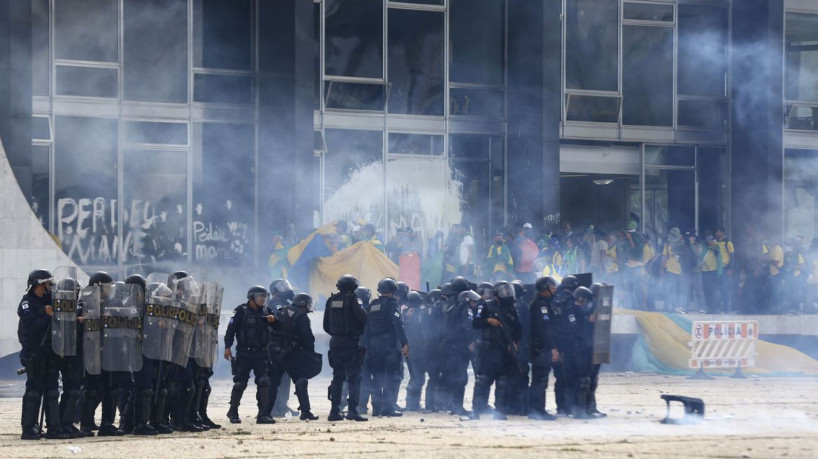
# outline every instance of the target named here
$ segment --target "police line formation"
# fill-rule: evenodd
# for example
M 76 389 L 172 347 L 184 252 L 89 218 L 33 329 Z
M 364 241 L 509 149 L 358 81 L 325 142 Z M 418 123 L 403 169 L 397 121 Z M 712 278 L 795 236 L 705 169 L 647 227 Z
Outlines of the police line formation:
M 333 376 L 327 393 L 332 406 L 327 421 L 367 421 L 370 398 L 373 416 L 396 417 L 403 411 L 447 412 L 465 419 L 479 419 L 482 414 L 503 420 L 509 415 L 523 415 L 535 420 L 552 420 L 561 415 L 582 419 L 605 417 L 596 408 L 595 394 L 600 367 L 609 353 L 611 286 L 594 284 L 589 290 L 573 275 L 559 282 L 546 276 L 527 286 L 518 281 L 474 284 L 460 276 L 429 292 L 411 291 L 406 284 L 387 277 L 377 284 L 377 299 L 351 275 L 343 275 L 336 283 L 338 291 L 327 300 L 322 326 L 330 337 L 328 360 Z M 22 440 L 61 439 L 91 436 L 150 435 L 201 431 L 222 427 L 208 418 L 209 383 L 218 348 L 218 328 L 224 286 L 181 271 L 170 274 L 133 275 L 117 283 L 105 271 L 92 274 L 86 287 L 79 285 L 75 268 L 57 268 L 53 274 L 43 268 L 30 272 L 26 293 L 18 306 L 20 358 L 27 381 L 22 403 Z M 316 352 L 308 314 L 315 309 L 311 296 L 295 293 L 287 280 L 276 280 L 267 289 L 257 285 L 248 290 L 247 301 L 234 309 L 224 337 L 224 357 L 231 362 L 234 383 L 227 418 L 234 424 L 242 423 L 238 409 L 252 370 L 257 388 L 257 424 L 274 424 L 273 413 L 289 395 L 289 379 L 294 384 L 301 420 L 317 420 L 310 407 L 307 382 L 321 372 L 323 357 Z M 472 411 L 465 410 L 464 399 L 470 362 L 475 374 Z M 546 390 L 552 369 L 555 380 L 556 415 L 546 411 Z M 405 408 L 397 406 L 398 392 L 404 376 L 404 358 L 409 371 Z M 494 407 L 489 407 L 490 386 L 495 385 Z M 96 426 L 96 411 L 101 406 L 101 424 Z M 420 399 L 426 385 L 423 410 Z

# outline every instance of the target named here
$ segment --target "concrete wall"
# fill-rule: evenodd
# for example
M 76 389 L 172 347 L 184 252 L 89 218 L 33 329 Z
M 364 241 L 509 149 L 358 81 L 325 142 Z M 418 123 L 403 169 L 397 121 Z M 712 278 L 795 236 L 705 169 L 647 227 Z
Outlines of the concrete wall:
M 18 320 L 16 311 L 25 289 L 28 274 L 32 269 L 43 268 L 52 270 L 59 266 L 74 266 L 73 262 L 66 256 L 40 223 L 32 211 L 20 188 L 11 168 L 1 138 L 0 140 L 0 227 L 0 357 L 15 352 L 20 348 L 16 333 Z M 80 276 L 80 281 L 84 284 L 88 278 L 83 272 Z

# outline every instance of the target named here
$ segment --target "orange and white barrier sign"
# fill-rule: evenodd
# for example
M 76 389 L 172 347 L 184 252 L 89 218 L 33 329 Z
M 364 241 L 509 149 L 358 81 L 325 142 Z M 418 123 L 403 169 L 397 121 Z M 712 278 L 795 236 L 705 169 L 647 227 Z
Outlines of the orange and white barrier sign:
M 756 351 L 755 344 L 758 338 L 758 321 L 697 321 L 692 324 L 690 345 L 691 349 L 690 368 L 723 368 L 750 367 L 755 366 Z

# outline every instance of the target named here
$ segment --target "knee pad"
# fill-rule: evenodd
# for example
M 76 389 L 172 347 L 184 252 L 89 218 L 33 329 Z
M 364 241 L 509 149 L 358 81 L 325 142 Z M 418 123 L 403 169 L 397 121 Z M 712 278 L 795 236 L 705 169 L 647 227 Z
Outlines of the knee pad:
M 233 390 L 244 391 L 247 387 L 248 384 L 247 381 L 243 381 L 245 382 L 235 382 L 234 385 Z
M 29 401 L 35 401 L 39 402 L 40 398 L 42 397 L 42 393 L 40 391 L 36 390 L 27 390 L 24 394 L 24 399 L 28 400 Z
M 583 378 L 579 378 L 578 384 L 580 389 L 583 390 L 588 390 L 590 387 L 590 382 L 591 382 L 589 377 L 581 377 Z
M 296 392 L 303 390 L 306 391 L 306 390 L 308 386 L 308 380 L 303 378 L 301 378 L 294 383 Z
M 270 381 L 268 375 L 264 375 L 258 379 L 256 383 L 258 387 L 267 387 L 270 385 Z

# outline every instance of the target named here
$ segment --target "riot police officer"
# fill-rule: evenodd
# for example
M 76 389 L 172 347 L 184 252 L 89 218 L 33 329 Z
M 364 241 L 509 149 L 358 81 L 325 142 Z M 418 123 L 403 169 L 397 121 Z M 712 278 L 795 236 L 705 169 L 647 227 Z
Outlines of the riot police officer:
M 323 321 L 323 330 L 331 336 L 328 357 L 329 363 L 333 370 L 333 376 L 329 391 L 331 409 L 327 420 L 338 421 L 343 419 L 340 409 L 344 381 L 348 383 L 349 394 L 347 420 L 368 421 L 358 414 L 361 368 L 366 350 L 359 341 L 367 321 L 367 313 L 361 300 L 354 294 L 358 286 L 358 280 L 348 274 L 340 277 L 336 284 L 339 292 L 334 294 L 327 300 Z
M 407 360 L 410 377 L 406 389 L 406 411 L 420 411 L 420 397 L 426 379 L 427 343 L 424 329 L 429 325 L 421 295 L 415 291 L 411 291 L 407 294 L 406 309 L 402 314 L 403 323 L 408 342 L 412 347 L 412 357 Z
M 361 376 L 357 412 L 360 414 L 366 414 L 368 411 L 367 405 L 368 405 L 371 393 L 371 385 L 368 377 L 369 371 L 364 358 L 361 370 Z M 359 286 L 354 292 L 356 296 L 361 302 L 367 314 L 368 314 L 371 300 L 371 291 L 368 287 Z M 348 384 L 344 384 L 345 391 L 344 394 L 348 396 Z M 344 401 L 342 399 L 342 407 Z
M 315 338 L 312 332 L 308 314 L 314 310 L 312 298 L 306 294 L 298 294 L 293 297 L 292 303 L 282 308 L 276 312 L 276 318 L 271 331 L 268 352 L 272 370 L 270 378 L 271 382 L 271 393 L 276 397 L 278 387 L 285 373 L 292 378 L 298 400 L 301 420 L 315 420 L 319 419 L 311 411 L 308 389 L 308 379 L 316 376 L 320 369 L 320 365 L 315 365 L 316 355 L 320 364 L 320 355 L 315 354 L 314 349 Z M 275 404 L 275 399 L 271 399 L 271 404 Z
M 291 304 L 295 294 L 292 286 L 288 280 L 284 279 L 278 279 L 271 282 L 269 287 L 270 295 L 268 305 L 275 315 L 281 309 Z M 288 412 L 294 415 L 298 413 L 290 409 L 288 405 L 291 389 L 291 377 L 285 373 L 279 386 L 275 394 L 272 391 L 272 383 L 270 398 L 273 402 L 269 414 L 272 417 L 284 417 Z M 273 375 L 272 363 L 268 374 Z
M 481 336 L 477 350 L 478 354 L 474 389 L 472 418 L 476 419 L 487 410 L 489 393 L 492 384 L 496 382 L 495 392 L 496 396 L 494 419 L 507 420 L 507 392 L 512 366 L 520 364 L 517 360 L 517 342 L 522 336 L 522 330 L 515 306 L 515 295 L 513 287 L 507 282 L 501 281 L 493 286 L 494 300 L 479 303 L 473 322 L 473 327 L 481 331 Z
M 507 394 L 509 414 L 522 415 L 528 415 L 529 373 L 529 353 L 530 331 L 529 303 L 528 292 L 521 280 L 513 280 L 511 284 L 515 292 L 515 303 L 523 335 L 517 343 L 519 359 L 523 365 L 513 365 Z
M 247 386 L 250 372 L 253 371 L 257 388 L 258 413 L 257 418 L 257 424 L 272 424 L 276 422 L 267 414 L 269 409 L 269 378 L 267 373 L 268 367 L 266 354 L 269 332 L 268 328 L 275 320 L 273 313 L 265 304 L 267 296 L 267 290 L 261 286 L 252 286 L 247 293 L 247 302 L 235 308 L 226 330 L 224 358 L 232 362 L 233 357 L 231 349 L 235 338 L 237 342 L 237 350 L 235 359 L 234 384 L 231 394 L 230 407 L 227 416 L 231 423 L 237 424 L 241 422 L 238 409 L 243 393 Z
M 440 288 L 432 290 L 427 297 L 427 314 L 426 341 L 433 347 L 440 342 L 445 334 L 445 309 L 452 294 L 451 285 L 447 283 Z M 425 398 L 425 412 L 435 412 L 446 409 L 442 395 L 442 383 L 443 361 L 435 356 L 427 359 L 427 369 L 429 376 L 429 380 L 427 384 Z
M 565 389 L 565 402 L 570 407 L 570 411 L 576 419 L 586 419 L 592 417 L 588 411 L 587 403 L 590 387 L 592 368 L 592 351 L 593 347 L 592 334 L 588 333 L 591 312 L 590 307 L 593 300 L 593 293 L 587 287 L 578 287 L 573 293 L 574 302 L 572 306 L 563 311 L 560 325 L 563 336 L 562 347 L 559 352 L 566 355 L 564 366 L 564 370 L 566 382 Z
M 405 357 L 409 354 L 408 342 L 400 318 L 399 306 L 394 296 L 398 289 L 397 282 L 391 278 L 385 278 L 379 282 L 377 289 L 380 297 L 371 303 L 364 334 L 364 338 L 367 348 L 366 363 L 371 374 L 373 415 L 393 417 L 403 414 L 394 409 L 393 399 L 394 393 L 397 389 L 392 380 L 394 374 L 399 371 L 402 365 L 401 352 Z
M 552 420 L 556 418 L 547 412 L 545 407 L 548 378 L 552 363 L 559 361 L 559 355 L 554 342 L 550 317 L 553 297 L 557 289 L 557 283 L 551 276 L 539 278 L 535 283 L 536 295 L 529 307 L 530 317 L 530 344 L 529 357 L 531 365 L 531 382 L 529 396 L 529 418 L 537 420 Z
M 46 419 L 48 426 L 46 438 L 63 439 L 70 437 L 63 430 L 60 423 L 58 397 L 59 397 L 57 372 L 53 364 L 54 355 L 51 342 L 51 319 L 53 311 L 49 289 L 54 277 L 48 270 L 36 269 L 29 274 L 27 282 L 27 291 L 18 306 L 18 338 L 21 345 L 20 360 L 26 371 L 26 389 L 23 397 L 21 422 L 22 426 L 21 440 L 39 440 L 40 436 L 37 427 L 38 415 L 41 399 L 45 405 Z
M 572 275 L 564 277 L 558 288 L 551 304 L 550 314 L 550 318 L 554 340 L 559 353 L 559 361 L 552 363 L 555 381 L 554 388 L 556 407 L 558 415 L 566 415 L 570 414 L 570 406 L 565 397 L 566 380 L 564 371 L 565 367 L 565 360 L 570 357 L 562 350 L 569 346 L 570 338 L 566 335 L 567 331 L 563 326 L 563 312 L 573 305 L 573 291 L 579 286 L 578 279 Z
M 157 362 L 144 356 L 143 353 L 142 358 L 142 368 L 134 374 L 134 381 L 133 390 L 129 397 L 126 411 L 123 416 L 133 417 L 133 428 L 130 432 L 136 435 L 156 435 L 160 432 L 150 424 L 152 406 L 155 370 Z M 143 295 L 138 303 L 142 306 L 140 313 L 144 324 L 145 304 L 145 299 L 144 295 L 147 290 L 147 283 L 145 278 L 137 273 L 126 278 L 125 284 L 136 286 L 142 291 Z M 168 433 L 169 428 L 165 425 L 162 430 Z
M 465 290 L 459 294 L 455 303 L 447 307 L 445 311 L 445 332 L 437 348 L 438 352 L 437 357 L 443 361 L 443 369 L 441 377 L 441 389 L 440 394 L 444 400 L 441 405 L 446 406 L 452 414 L 461 415 L 468 415 L 469 413 L 463 406 L 465 390 L 468 380 L 468 375 L 467 371 L 470 359 L 470 347 L 473 348 L 473 343 L 476 339 L 476 334 L 472 325 L 473 319 L 473 309 L 481 297 L 473 290 Z
M 83 318 L 78 315 L 81 311 L 78 302 L 80 286 L 76 279 L 76 271 L 72 268 L 69 276 L 58 280 L 58 285 L 52 296 L 55 313 L 52 317 L 53 322 L 56 318 L 57 323 L 52 325 L 52 342 L 56 357 L 57 367 L 62 380 L 62 392 L 59 403 L 60 417 L 63 430 L 72 437 L 88 436 L 89 434 L 78 429 L 74 424 L 77 405 L 81 396 L 83 369 L 81 338 L 78 325 L 82 324 Z

